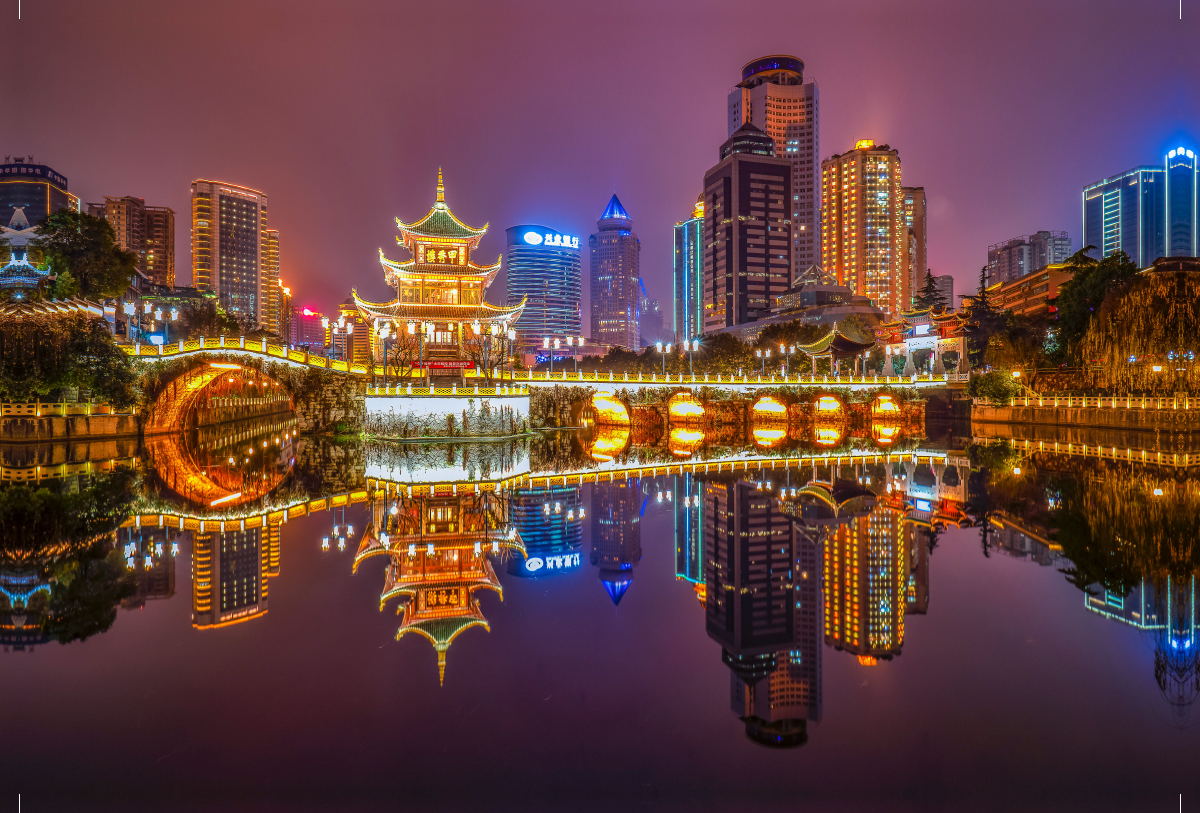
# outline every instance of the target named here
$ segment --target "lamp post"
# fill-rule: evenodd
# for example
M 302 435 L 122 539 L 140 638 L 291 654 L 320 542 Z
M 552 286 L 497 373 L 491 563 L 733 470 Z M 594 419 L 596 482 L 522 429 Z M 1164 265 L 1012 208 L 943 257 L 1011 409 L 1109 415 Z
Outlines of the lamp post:
M 673 350 L 673 345 L 669 343 L 665 345 L 661 342 L 656 342 L 656 350 L 660 353 L 662 362 L 662 371 L 665 376 L 665 361 L 666 355 L 670 354 Z
M 790 355 L 794 354 L 795 350 L 795 345 L 789 346 L 781 342 L 780 347 L 780 354 L 784 357 L 785 365 L 785 378 L 789 375 L 790 369 Z
M 692 378 L 694 378 L 694 353 L 698 351 L 699 347 L 699 340 L 694 338 L 690 343 L 685 341 L 684 348 L 689 350 L 689 373 Z
M 550 375 L 552 376 L 553 370 L 553 350 L 556 350 L 560 348 L 560 339 L 557 338 L 543 337 L 543 349 L 549 350 Z
M 578 364 L 578 348 L 581 348 L 584 344 L 584 337 L 578 337 L 568 336 L 566 339 L 567 346 L 575 348 L 573 352 L 575 364 L 575 371 L 577 375 L 579 371 Z
M 761 368 L 760 377 L 765 374 L 765 366 L 766 360 L 770 358 L 771 354 L 771 350 L 769 348 L 764 350 L 756 350 L 756 357 L 760 358 L 762 366 Z

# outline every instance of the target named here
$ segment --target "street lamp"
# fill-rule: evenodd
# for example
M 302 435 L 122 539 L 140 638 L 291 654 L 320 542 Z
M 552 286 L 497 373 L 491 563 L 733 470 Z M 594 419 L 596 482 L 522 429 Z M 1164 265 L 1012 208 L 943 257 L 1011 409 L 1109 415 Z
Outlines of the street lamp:
M 756 357 L 761 359 L 762 366 L 760 374 L 760 377 L 765 374 L 765 366 L 766 360 L 770 358 L 771 354 L 771 350 L 769 348 L 764 350 L 756 350 Z
M 543 349 L 549 350 L 550 373 L 552 376 L 553 370 L 553 350 L 558 350 L 560 347 L 560 339 L 555 338 L 543 337 Z
M 507 332 L 508 344 L 508 354 L 510 365 L 510 383 L 513 378 L 513 359 L 514 349 L 513 345 L 516 337 L 516 331 L 510 328 Z
M 684 341 L 684 347 L 689 353 L 689 373 L 694 379 L 694 353 L 698 351 L 699 347 L 699 339 L 694 339 L 690 342 Z
M 783 356 L 785 361 L 785 378 L 789 374 L 790 366 L 790 355 L 795 354 L 795 345 L 789 346 L 782 343 L 780 345 L 780 352 Z
M 575 363 L 575 371 L 578 375 L 578 348 L 581 348 L 584 344 L 584 336 L 576 337 L 568 336 L 565 341 L 569 347 L 573 347 L 577 348 L 573 352 Z
M 662 360 L 662 371 L 665 376 L 665 361 L 666 355 L 670 354 L 673 350 L 673 345 L 669 343 L 665 345 L 661 342 L 656 342 L 656 350 L 660 353 Z

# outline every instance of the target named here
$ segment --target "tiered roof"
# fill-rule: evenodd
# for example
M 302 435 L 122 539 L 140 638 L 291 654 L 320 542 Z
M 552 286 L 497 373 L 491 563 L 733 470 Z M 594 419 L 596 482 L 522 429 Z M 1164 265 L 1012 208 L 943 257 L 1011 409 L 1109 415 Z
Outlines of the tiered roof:
M 796 348 L 810 356 L 853 357 L 871 348 L 876 342 L 875 338 L 863 336 L 856 330 L 852 328 L 844 328 L 841 324 L 835 323 L 830 332 L 815 342 L 807 345 L 797 345 Z

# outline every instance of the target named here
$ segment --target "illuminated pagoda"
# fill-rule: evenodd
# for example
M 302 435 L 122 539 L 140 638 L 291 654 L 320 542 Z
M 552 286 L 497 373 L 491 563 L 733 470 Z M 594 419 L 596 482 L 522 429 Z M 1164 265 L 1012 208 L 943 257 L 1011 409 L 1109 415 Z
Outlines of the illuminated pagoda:
M 856 366 L 860 358 L 876 344 L 875 336 L 865 336 L 852 326 L 846 327 L 835 322 L 832 326 L 830 332 L 812 344 L 804 345 L 796 345 L 796 349 L 808 355 L 811 360 L 815 375 L 817 359 L 828 358 L 832 369 L 843 360 L 852 360 Z
M 509 522 L 509 501 L 490 492 L 478 494 L 446 494 L 435 497 L 397 498 L 389 506 L 386 500 L 376 500 L 374 520 L 366 530 L 353 564 L 355 573 L 363 559 L 382 554 L 389 558 L 380 604 L 381 611 L 390 599 L 399 598 L 402 620 L 395 639 L 414 632 L 433 644 L 437 657 L 440 684 L 444 684 L 447 651 L 457 636 L 475 625 L 491 631 L 480 607 L 477 592 L 482 589 L 494 590 L 503 599 L 503 591 L 488 555 L 504 556 L 514 551 L 524 557 L 527 551 L 519 533 Z
M 396 289 L 397 298 L 385 303 L 365 301 L 352 289 L 354 304 L 370 327 L 372 356 L 379 358 L 383 336 L 416 336 L 421 340 L 420 357 L 412 359 L 412 366 L 461 375 L 461 371 L 475 366 L 468 344 L 475 337 L 505 337 L 523 312 L 525 300 L 510 308 L 485 302 L 485 294 L 501 267 L 500 259 L 489 265 L 476 265 L 471 256 L 489 227 L 474 228 L 461 222 L 446 205 L 442 173 L 439 167 L 435 204 L 423 219 L 410 224 L 395 218 L 400 233 L 396 241 L 411 253 L 411 259 L 396 262 L 379 253 L 387 284 Z

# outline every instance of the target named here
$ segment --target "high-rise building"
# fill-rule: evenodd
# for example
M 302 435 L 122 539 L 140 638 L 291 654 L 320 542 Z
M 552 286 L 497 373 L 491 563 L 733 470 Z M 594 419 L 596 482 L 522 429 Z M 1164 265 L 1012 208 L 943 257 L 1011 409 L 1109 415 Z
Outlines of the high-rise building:
M 911 300 L 908 241 L 901 181 L 901 166 L 898 151 L 870 140 L 859 140 L 851 151 L 822 160 L 822 268 L 858 295 L 867 297 L 892 318 L 909 307 Z
M 775 140 L 776 155 L 789 160 L 792 164 L 790 200 L 792 204 L 787 214 L 792 224 L 791 238 L 793 249 L 790 266 L 795 271 L 820 262 L 820 228 L 821 218 L 819 126 L 819 94 L 816 82 L 803 77 L 804 63 L 799 58 L 787 55 L 772 55 L 749 62 L 742 69 L 740 82 L 731 91 L 727 100 L 727 133 L 730 137 L 746 123 L 751 123 Z
M 702 247 L 704 196 L 700 193 L 690 219 L 678 222 L 674 227 L 673 296 L 673 332 L 675 343 L 680 344 L 703 333 L 702 315 L 703 267 L 703 252 Z
M 905 226 L 906 230 L 908 265 L 908 288 L 911 297 L 922 286 L 928 267 L 927 240 L 927 212 L 925 191 L 923 187 L 902 187 Z M 905 309 L 911 307 L 911 302 L 902 303 Z
M 904 639 L 904 614 L 908 603 L 909 559 L 903 512 L 891 505 L 881 504 L 871 510 L 870 515 L 855 518 L 839 526 L 826 542 L 824 564 L 825 605 L 825 643 L 857 655 L 861 664 L 874 665 L 879 658 L 890 659 L 901 650 Z
M 174 286 L 174 211 L 166 207 L 147 207 L 142 198 L 131 196 L 113 197 L 105 196 L 103 203 L 87 203 L 88 214 L 105 219 L 113 228 L 117 244 L 123 249 L 135 253 L 138 258 L 138 270 L 159 285 Z
M 673 487 L 673 501 L 675 512 L 676 578 L 699 584 L 704 584 L 704 545 L 702 529 L 701 496 L 701 482 L 695 479 L 693 475 L 687 472 L 674 476 Z
M 643 500 L 640 488 L 640 480 L 636 478 L 619 482 L 595 483 L 592 488 L 591 550 L 590 563 L 599 567 L 599 579 L 615 606 L 619 603 L 633 581 L 633 567 L 641 558 L 641 508 Z
M 590 278 L 591 338 L 593 342 L 624 347 L 636 351 L 641 347 L 639 331 L 641 290 L 640 285 L 640 242 L 632 230 L 632 220 L 614 193 L 597 224 L 597 232 L 589 237 L 590 265 Z
M 79 199 L 69 192 L 67 179 L 48 166 L 33 164 L 33 156 L 21 157 L 5 156 L 4 163 L 0 165 L 0 223 L 9 224 L 19 210 L 23 219 L 31 227 L 37 227 L 53 212 L 68 208 L 80 211 Z
M 262 281 L 265 300 L 264 305 L 265 315 L 261 325 L 267 330 L 276 334 L 280 334 L 282 294 L 279 284 L 280 262 L 279 231 L 275 229 L 263 229 L 262 266 Z
M 710 482 L 701 485 L 704 562 L 706 631 L 722 648 L 722 659 L 731 671 L 731 709 L 745 724 L 747 737 L 776 747 L 800 745 L 807 739 L 806 722 L 821 718 L 821 547 L 817 537 L 797 526 L 779 507 L 771 489 L 750 481 Z
M 946 308 L 951 308 L 956 306 L 954 295 L 954 278 L 950 275 L 933 276 L 934 283 L 941 296 Z
M 1165 255 L 1166 225 L 1166 184 L 1165 171 L 1162 167 L 1141 166 L 1086 186 L 1083 191 L 1083 246 L 1094 246 L 1093 256 L 1104 257 L 1122 250 L 1140 267 L 1148 267 L 1157 258 Z
M 776 157 L 774 139 L 747 122 L 720 147 L 720 162 L 706 172 L 704 179 L 704 250 L 703 327 L 705 333 L 727 327 L 744 324 L 768 317 L 777 297 L 786 292 L 792 279 L 792 251 L 790 211 L 793 166 L 789 160 Z
M 506 229 L 507 302 L 511 306 L 519 305 L 525 298 L 525 308 L 516 326 L 520 343 L 527 350 L 540 347 L 544 337 L 582 336 L 581 305 L 582 287 L 580 241 L 578 237 L 567 235 L 544 226 L 524 225 Z
M 301 306 L 293 305 L 291 313 L 289 341 L 293 346 L 313 351 L 322 350 L 325 346 L 325 334 L 326 330 L 322 323 L 323 314 Z
M 192 560 L 193 606 L 192 623 L 196 629 L 215 628 L 245 621 L 266 614 L 268 604 L 267 578 L 270 574 L 270 540 L 262 528 L 194 534 Z
M 285 286 L 281 278 L 278 282 L 278 298 L 277 311 L 279 315 L 279 321 L 278 328 L 275 332 L 286 342 L 292 342 L 292 322 L 293 310 L 290 287 Z
M 250 325 L 263 326 L 267 324 L 274 281 L 266 278 L 265 255 L 267 239 L 267 195 L 247 187 L 207 180 L 197 180 L 192 183 L 192 263 L 193 285 L 200 290 L 216 293 L 220 307 Z
M 1164 256 L 1175 256 L 1194 257 L 1199 253 L 1197 235 L 1197 156 L 1193 150 L 1173 149 L 1167 155 L 1165 165 L 1165 220 L 1167 228 L 1167 242 Z
M 170 207 L 157 207 L 145 206 L 145 273 L 150 279 L 165 285 L 174 286 L 176 282 L 175 273 L 175 213 Z
M 640 292 L 639 315 L 639 337 L 643 345 L 648 346 L 656 342 L 665 340 L 662 334 L 663 322 L 660 304 L 658 300 L 650 297 L 647 292 L 643 280 L 639 278 L 638 283 Z M 666 341 L 670 341 L 669 337 Z
M 47 166 L 33 164 L 33 156 L 17 157 L 5 156 L 4 163 L 0 165 L 0 242 L 7 243 L 9 250 L 7 259 L 0 258 L 0 288 L 36 287 L 48 274 L 41 251 L 37 245 L 35 229 L 52 213 L 68 208 L 80 211 L 78 198 L 67 191 L 67 179 Z
M 1071 255 L 1071 241 L 1066 231 L 1047 231 L 1043 230 L 1030 235 L 1024 235 L 990 246 L 988 250 L 988 285 L 1013 281 L 1048 265 L 1065 262 Z
M 554 485 L 545 487 L 517 489 L 513 490 L 510 510 L 513 524 L 525 544 L 526 557 L 510 557 L 507 568 L 508 573 L 523 577 L 553 575 L 578 568 L 581 563 L 582 535 L 586 512 L 582 501 L 581 486 Z

